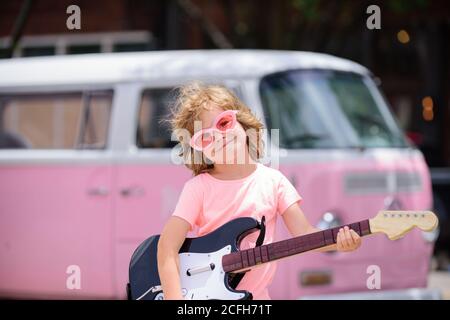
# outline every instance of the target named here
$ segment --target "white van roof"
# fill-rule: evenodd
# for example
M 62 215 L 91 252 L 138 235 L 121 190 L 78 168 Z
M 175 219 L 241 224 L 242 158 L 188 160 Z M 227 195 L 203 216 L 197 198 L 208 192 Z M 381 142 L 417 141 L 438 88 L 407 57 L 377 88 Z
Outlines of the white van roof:
M 105 53 L 40 57 L 18 58 L 0 60 L 0 88 L 26 86 L 68 85 L 73 84 L 96 84 L 135 81 L 152 81 L 176 79 L 237 78 L 260 77 L 270 73 L 292 69 L 312 68 L 337 70 L 368 74 L 368 70 L 360 64 L 348 60 L 325 54 L 308 52 L 267 50 L 235 49 L 225 50 L 193 50 L 159 51 L 124 53 Z

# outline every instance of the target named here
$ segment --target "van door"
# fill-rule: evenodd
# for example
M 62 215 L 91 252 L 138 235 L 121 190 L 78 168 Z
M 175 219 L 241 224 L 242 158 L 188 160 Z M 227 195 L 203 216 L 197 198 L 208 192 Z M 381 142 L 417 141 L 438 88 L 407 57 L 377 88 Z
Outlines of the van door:
M 1 295 L 6 297 L 57 298 L 91 298 L 112 296 L 112 241 L 111 164 L 106 150 L 113 91 L 92 91 L 50 92 L 36 91 L 26 93 L 18 92 L 10 94 L 0 93 L 0 290 Z
M 120 129 L 112 139 L 118 143 L 113 146 L 115 157 L 114 177 L 115 197 L 114 207 L 116 219 L 115 225 L 116 249 L 116 290 L 121 298 L 125 297 L 125 290 L 128 279 L 128 269 L 131 256 L 136 248 L 144 239 L 161 232 L 163 226 L 172 213 L 184 184 L 192 176 L 188 169 L 172 161 L 173 147 L 177 145 L 178 141 L 171 141 L 171 134 L 168 123 L 160 120 L 167 119 L 169 112 L 169 106 L 174 94 L 173 87 L 147 88 L 137 84 L 124 84 L 119 87 L 117 92 L 118 104 L 128 106 L 117 111 L 113 119 Z
M 116 287 L 120 297 L 125 297 L 125 289 L 128 278 L 129 262 L 134 251 L 141 242 L 152 235 L 161 233 L 163 227 L 174 210 L 185 182 L 192 178 L 192 172 L 184 166 L 178 156 L 178 141 L 172 141 L 169 123 L 170 109 L 177 93 L 174 86 L 145 87 L 140 84 L 123 84 L 118 87 L 117 94 L 117 104 L 128 106 L 117 111 L 114 117 L 115 127 L 121 127 L 120 131 L 116 130 L 113 140 L 118 142 L 113 147 L 115 156 L 114 184 L 116 189 L 114 207 L 116 214 Z M 225 82 L 224 84 L 233 90 L 236 94 L 241 95 L 236 82 Z M 188 236 L 194 236 L 195 231 Z

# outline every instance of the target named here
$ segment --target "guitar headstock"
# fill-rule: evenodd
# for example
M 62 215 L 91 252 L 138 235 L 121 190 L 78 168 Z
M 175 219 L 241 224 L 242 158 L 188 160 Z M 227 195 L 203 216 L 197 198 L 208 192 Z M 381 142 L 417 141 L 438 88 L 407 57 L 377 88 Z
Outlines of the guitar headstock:
M 371 231 L 372 233 L 381 232 L 386 234 L 390 240 L 395 240 L 400 238 L 415 227 L 417 227 L 424 231 L 432 231 L 437 227 L 438 223 L 437 215 L 430 211 L 412 211 L 382 210 L 374 218 L 369 220 Z

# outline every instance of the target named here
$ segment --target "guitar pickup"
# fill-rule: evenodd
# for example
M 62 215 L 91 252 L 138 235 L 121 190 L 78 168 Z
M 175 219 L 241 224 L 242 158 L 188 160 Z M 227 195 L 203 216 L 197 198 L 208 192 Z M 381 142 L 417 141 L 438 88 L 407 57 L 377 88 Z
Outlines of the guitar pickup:
M 211 271 L 215 269 L 215 264 L 213 263 L 211 263 L 207 266 L 202 267 L 198 267 L 187 269 L 187 271 L 186 272 L 188 276 L 191 276 L 195 274 L 204 272 L 209 271 Z

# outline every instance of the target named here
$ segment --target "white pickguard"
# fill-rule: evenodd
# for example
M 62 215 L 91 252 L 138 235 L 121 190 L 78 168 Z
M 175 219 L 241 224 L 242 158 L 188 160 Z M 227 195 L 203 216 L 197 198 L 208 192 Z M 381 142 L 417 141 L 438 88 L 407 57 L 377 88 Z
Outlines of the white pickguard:
M 236 300 L 241 299 L 246 295 L 243 293 L 237 293 L 229 291 L 225 285 L 225 273 L 222 264 L 222 257 L 231 252 L 231 246 L 229 245 L 217 251 L 209 253 L 183 253 L 179 254 L 180 264 L 180 278 L 182 293 L 187 300 L 204 300 L 208 299 L 231 300 Z M 187 273 L 188 270 L 201 270 L 189 276 Z M 214 263 L 214 268 L 212 271 L 207 267 Z M 161 293 L 159 299 L 163 298 L 163 294 Z

